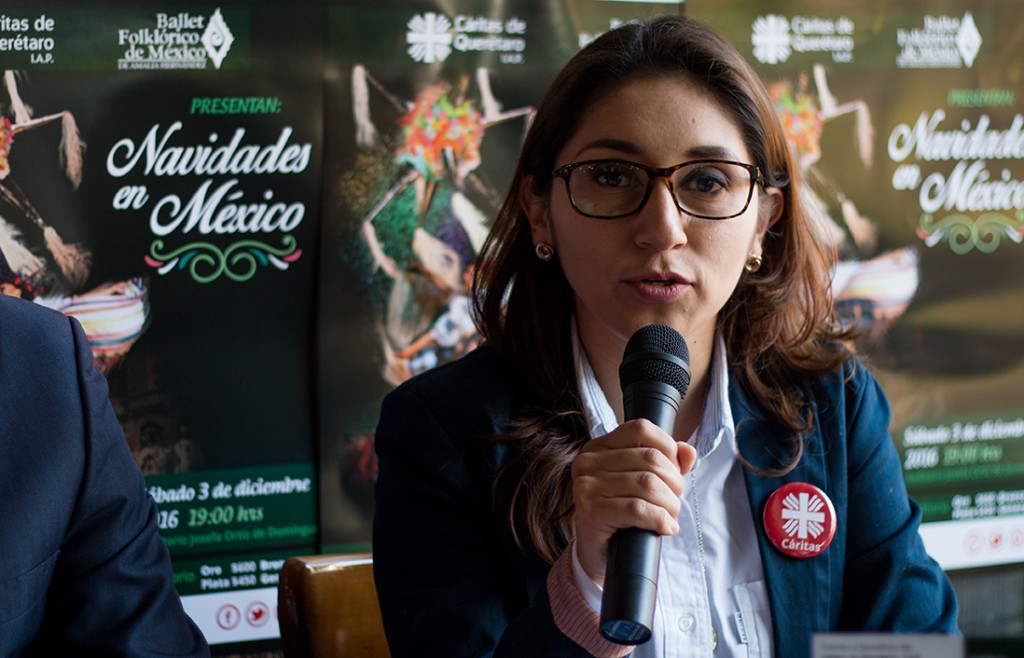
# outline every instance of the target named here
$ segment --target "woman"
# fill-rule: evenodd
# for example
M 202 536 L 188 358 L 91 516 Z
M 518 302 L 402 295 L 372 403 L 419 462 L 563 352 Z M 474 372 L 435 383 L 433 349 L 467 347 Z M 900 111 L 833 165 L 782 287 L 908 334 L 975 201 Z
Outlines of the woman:
M 956 632 L 956 604 L 950 584 L 918 538 L 919 511 L 907 497 L 896 452 L 887 433 L 888 407 L 876 382 L 844 348 L 828 297 L 828 259 L 799 205 L 798 175 L 766 89 L 735 49 L 691 18 L 664 17 L 610 31 L 575 56 L 554 80 L 526 137 L 513 182 L 478 262 L 474 307 L 486 345 L 459 361 L 411 380 L 387 396 L 376 435 L 379 462 L 374 539 L 375 575 L 386 629 L 394 656 L 655 656 L 808 656 L 811 633 L 841 630 Z M 652 639 L 636 648 L 604 641 L 597 629 L 609 537 L 632 526 L 663 536 L 657 604 Z M 691 381 L 670 433 L 642 419 L 625 422 L 617 371 L 628 339 L 650 323 L 672 326 L 689 344 Z M 808 506 L 814 521 L 765 514 L 778 506 L 776 492 Z M 779 540 L 799 524 L 799 542 Z

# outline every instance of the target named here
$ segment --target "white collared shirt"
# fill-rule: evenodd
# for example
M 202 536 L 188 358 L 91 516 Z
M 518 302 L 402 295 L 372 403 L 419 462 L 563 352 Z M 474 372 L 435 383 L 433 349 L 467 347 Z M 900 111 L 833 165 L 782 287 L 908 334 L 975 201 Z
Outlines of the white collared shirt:
M 633 658 L 764 658 L 773 656 L 771 617 L 754 522 L 735 441 L 735 430 L 728 395 L 728 369 L 724 342 L 720 337 L 716 339 L 710 374 L 710 384 L 701 424 L 687 441 L 697 449 L 697 461 L 681 497 L 680 530 L 674 537 L 663 537 L 653 633 L 652 639 L 632 652 Z M 615 429 L 619 424 L 594 374 L 574 327 L 573 339 L 577 368 L 577 378 L 584 414 L 593 439 Z M 573 577 L 585 599 L 596 611 L 600 611 L 601 588 L 588 577 L 573 553 Z M 717 648 L 712 652 L 712 625 L 717 635 Z M 701 544 L 704 552 L 703 569 L 700 554 Z M 694 507 L 694 481 L 697 501 Z

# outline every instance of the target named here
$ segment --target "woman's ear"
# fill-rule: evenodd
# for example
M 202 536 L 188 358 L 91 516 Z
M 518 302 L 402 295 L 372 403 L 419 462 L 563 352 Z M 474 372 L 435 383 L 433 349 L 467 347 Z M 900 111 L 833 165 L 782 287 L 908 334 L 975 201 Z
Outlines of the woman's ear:
M 524 176 L 520 182 L 518 193 L 521 208 L 529 220 L 533 244 L 545 243 L 553 246 L 553 240 L 549 221 L 548 202 L 546 197 L 536 194 L 534 190 L 534 176 Z
M 750 251 L 750 255 L 760 257 L 763 253 L 763 243 L 765 234 L 781 217 L 785 203 L 784 196 L 779 188 L 767 187 L 760 189 L 761 195 L 758 202 L 758 217 L 757 228 Z
M 785 200 L 781 189 L 774 187 L 765 187 L 760 189 L 764 195 L 759 202 L 759 213 L 758 230 L 759 236 L 763 236 L 781 217 L 785 206 Z

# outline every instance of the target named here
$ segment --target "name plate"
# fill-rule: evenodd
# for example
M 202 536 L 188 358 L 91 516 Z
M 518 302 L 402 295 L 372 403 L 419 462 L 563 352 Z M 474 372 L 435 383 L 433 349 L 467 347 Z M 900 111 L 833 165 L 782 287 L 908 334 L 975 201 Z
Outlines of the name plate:
M 964 638 L 957 636 L 933 634 L 854 633 L 813 634 L 811 658 L 965 658 L 966 652 Z

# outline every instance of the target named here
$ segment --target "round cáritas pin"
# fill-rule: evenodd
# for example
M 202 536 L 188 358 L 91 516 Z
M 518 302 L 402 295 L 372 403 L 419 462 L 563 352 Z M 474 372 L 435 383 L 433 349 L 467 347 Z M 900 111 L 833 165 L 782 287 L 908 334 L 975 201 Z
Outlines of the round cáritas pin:
M 821 554 L 832 541 L 836 528 L 836 515 L 832 502 L 820 488 L 805 482 L 792 482 L 782 486 L 772 493 L 764 507 L 763 521 L 767 537 L 777 550 L 788 556 L 796 558 L 809 558 Z

